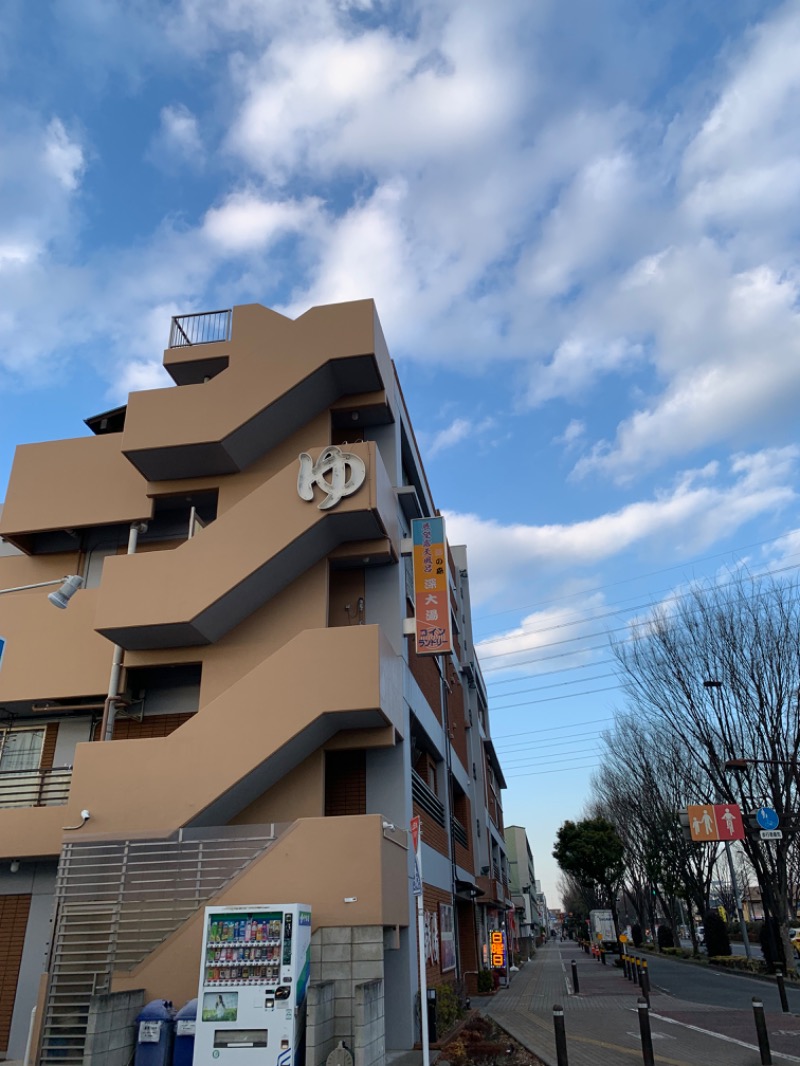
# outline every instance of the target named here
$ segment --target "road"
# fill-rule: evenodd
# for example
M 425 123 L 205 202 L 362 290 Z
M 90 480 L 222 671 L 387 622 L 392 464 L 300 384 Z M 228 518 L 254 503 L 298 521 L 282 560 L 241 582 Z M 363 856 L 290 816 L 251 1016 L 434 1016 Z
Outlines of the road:
M 779 1013 L 781 1009 L 777 987 L 772 983 L 716 969 L 693 965 L 658 956 L 648 955 L 651 984 L 670 996 L 714 1007 L 751 1008 L 752 999 L 755 995 L 762 999 L 766 1010 Z M 800 988 L 787 985 L 787 993 L 791 1013 L 800 1013 Z

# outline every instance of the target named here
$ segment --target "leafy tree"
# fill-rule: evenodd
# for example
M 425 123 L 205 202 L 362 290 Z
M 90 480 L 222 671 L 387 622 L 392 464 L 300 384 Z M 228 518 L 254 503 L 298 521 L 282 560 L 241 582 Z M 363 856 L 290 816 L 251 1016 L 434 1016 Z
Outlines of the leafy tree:
M 579 822 L 566 821 L 558 831 L 553 855 L 564 873 L 571 876 L 583 887 L 595 894 L 598 904 L 611 910 L 615 926 L 617 929 L 617 895 L 624 870 L 623 845 L 613 825 L 603 817 L 585 818 Z

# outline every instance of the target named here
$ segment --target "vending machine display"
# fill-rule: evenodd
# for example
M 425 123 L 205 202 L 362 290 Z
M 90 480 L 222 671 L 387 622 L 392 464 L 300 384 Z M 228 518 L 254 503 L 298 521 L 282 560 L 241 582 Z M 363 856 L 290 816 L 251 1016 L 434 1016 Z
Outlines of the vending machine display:
M 206 908 L 193 1066 L 252 1066 L 299 1066 L 303 1050 L 306 994 L 310 962 L 311 906 L 298 903 Z

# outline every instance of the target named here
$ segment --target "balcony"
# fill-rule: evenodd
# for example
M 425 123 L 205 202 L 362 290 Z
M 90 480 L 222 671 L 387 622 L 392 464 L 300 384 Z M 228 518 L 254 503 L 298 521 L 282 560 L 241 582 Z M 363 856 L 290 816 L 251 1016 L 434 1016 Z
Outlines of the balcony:
M 219 311 L 198 313 L 173 317 L 170 333 L 169 349 L 230 340 L 232 311 L 228 309 Z
M 46 770 L 0 771 L 0 809 L 65 805 L 68 801 L 72 774 L 71 766 Z

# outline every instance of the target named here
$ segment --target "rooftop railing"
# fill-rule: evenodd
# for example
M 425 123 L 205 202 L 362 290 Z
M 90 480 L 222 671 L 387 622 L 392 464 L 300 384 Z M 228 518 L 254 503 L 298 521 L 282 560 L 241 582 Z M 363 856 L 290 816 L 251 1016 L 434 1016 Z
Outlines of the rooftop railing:
M 198 313 L 173 317 L 169 341 L 169 348 L 181 347 L 230 340 L 232 311 L 229 309 L 217 311 Z

